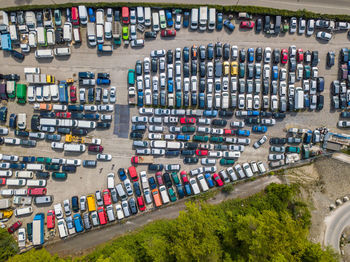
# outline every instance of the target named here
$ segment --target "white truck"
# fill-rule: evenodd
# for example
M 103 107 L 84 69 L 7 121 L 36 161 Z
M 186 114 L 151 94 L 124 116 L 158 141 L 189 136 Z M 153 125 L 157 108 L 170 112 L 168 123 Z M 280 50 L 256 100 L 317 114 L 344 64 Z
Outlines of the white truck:
M 8 31 L 9 22 L 8 15 L 5 11 L 0 11 L 0 32 L 3 33 L 7 33 Z
M 37 27 L 37 43 L 40 45 L 46 45 L 46 31 L 44 27 Z
M 12 202 L 11 199 L 0 199 L 0 209 L 6 209 L 10 207 L 11 207 Z
M 97 42 L 96 35 L 95 24 L 90 22 L 88 22 L 87 25 L 87 36 L 88 42 L 90 46 L 96 46 Z
M 295 110 L 303 109 L 304 107 L 304 93 L 302 88 L 301 87 L 297 87 L 295 93 Z
M 36 28 L 36 20 L 35 13 L 32 11 L 26 11 L 25 14 L 25 18 L 26 24 L 29 30 L 35 30 Z

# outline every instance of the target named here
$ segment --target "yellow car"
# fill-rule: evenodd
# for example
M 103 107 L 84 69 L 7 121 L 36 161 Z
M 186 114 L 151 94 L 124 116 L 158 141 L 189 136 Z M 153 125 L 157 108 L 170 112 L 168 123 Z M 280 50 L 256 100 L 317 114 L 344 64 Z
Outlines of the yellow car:
M 223 73 L 225 76 L 229 75 L 230 71 L 230 67 L 229 62 L 225 61 L 223 64 Z
M 238 62 L 231 62 L 231 75 L 234 76 L 238 75 Z

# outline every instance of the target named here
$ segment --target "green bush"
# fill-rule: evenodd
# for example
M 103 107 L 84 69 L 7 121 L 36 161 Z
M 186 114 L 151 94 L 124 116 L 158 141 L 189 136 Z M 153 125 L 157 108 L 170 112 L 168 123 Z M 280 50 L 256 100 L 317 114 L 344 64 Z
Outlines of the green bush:
M 7 229 L 1 228 L 0 229 L 0 261 L 5 261 L 10 257 L 14 255 L 18 252 L 18 246 L 16 241 L 14 240 L 13 236 L 8 233 Z

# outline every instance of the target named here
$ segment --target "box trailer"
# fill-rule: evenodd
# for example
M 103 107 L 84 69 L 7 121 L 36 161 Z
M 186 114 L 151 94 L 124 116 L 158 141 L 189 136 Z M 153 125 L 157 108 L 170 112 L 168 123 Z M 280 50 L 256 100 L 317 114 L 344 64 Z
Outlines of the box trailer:
M 46 30 L 44 27 L 37 27 L 37 43 L 41 46 L 45 46 L 47 45 Z
M 44 224 L 45 216 L 43 213 L 39 213 L 35 215 L 33 222 L 33 241 L 32 241 L 34 246 L 39 246 L 44 244 Z
M 303 109 L 304 107 L 304 93 L 302 88 L 301 87 L 297 87 L 296 89 L 295 96 L 295 110 Z
M 68 94 L 66 81 L 60 81 L 58 88 L 59 90 L 59 102 L 62 103 L 68 103 Z

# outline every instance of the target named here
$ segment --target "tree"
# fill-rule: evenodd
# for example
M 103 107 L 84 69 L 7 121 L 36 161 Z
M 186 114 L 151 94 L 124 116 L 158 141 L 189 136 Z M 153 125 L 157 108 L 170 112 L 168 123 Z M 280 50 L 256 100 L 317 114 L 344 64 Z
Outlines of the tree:
M 5 261 L 10 257 L 14 255 L 18 252 L 18 246 L 12 235 L 10 235 L 6 229 L 2 228 L 0 228 L 0 261 Z

